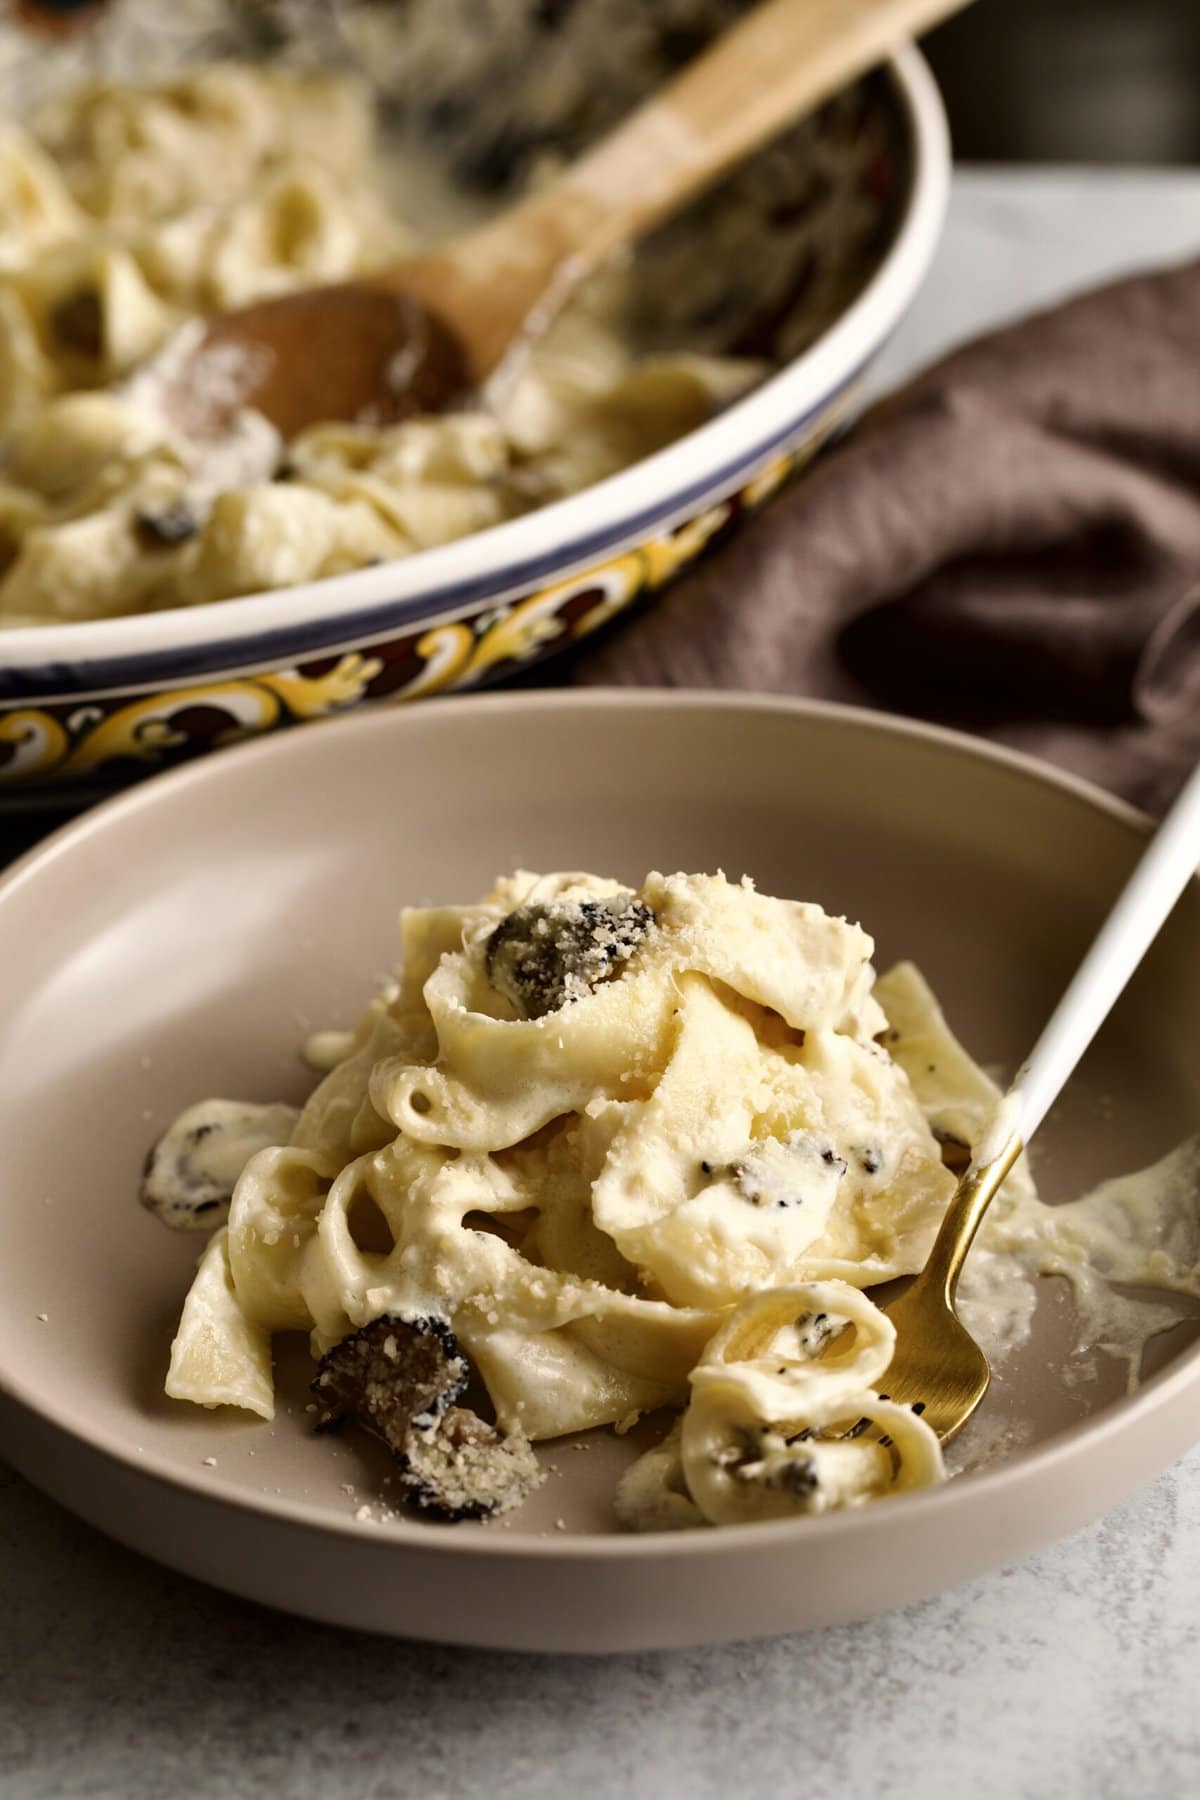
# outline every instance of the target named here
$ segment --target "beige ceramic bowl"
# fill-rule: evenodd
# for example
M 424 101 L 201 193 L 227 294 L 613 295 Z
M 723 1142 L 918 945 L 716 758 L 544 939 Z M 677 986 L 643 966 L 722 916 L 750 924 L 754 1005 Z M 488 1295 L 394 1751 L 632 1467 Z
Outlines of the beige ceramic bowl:
M 273 1426 L 169 1403 L 160 1393 L 166 1354 L 197 1243 L 166 1233 L 134 1199 L 145 1146 L 181 1105 L 212 1090 L 267 1099 L 306 1091 L 296 1047 L 312 1023 L 348 1023 L 391 958 L 399 903 L 472 896 L 512 864 L 586 867 L 638 878 L 651 866 L 752 872 L 766 891 L 810 898 L 864 920 L 879 938 L 880 960 L 912 954 L 927 970 L 969 1046 L 987 1064 L 1018 1060 L 1144 841 L 1145 822 L 1092 789 L 946 733 L 845 710 L 736 698 L 591 693 L 441 702 L 242 747 L 150 784 L 80 820 L 12 871 L 0 886 L 0 1138 L 6 1149 L 0 1220 L 0 1415 L 5 1455 L 45 1490 L 122 1541 L 207 1581 L 296 1612 L 380 1631 L 482 1645 L 591 1651 L 685 1644 L 829 1624 L 909 1601 L 1020 1555 L 1110 1507 L 1184 1449 L 1198 1432 L 1200 1355 L 1177 1334 L 1160 1343 L 1162 1368 L 1136 1397 L 1064 1380 L 1064 1296 L 1046 1282 L 1034 1342 L 988 1398 L 974 1448 L 987 1465 L 940 1490 L 818 1520 L 630 1539 L 613 1532 L 610 1495 L 629 1445 L 600 1436 L 586 1454 L 552 1445 L 553 1476 L 515 1520 L 487 1527 L 356 1520 L 384 1470 L 369 1441 L 313 1439 L 306 1428 L 303 1354 L 283 1358 L 281 1386 L 290 1403 Z M 1200 890 L 1185 898 L 1038 1143 L 1037 1172 L 1050 1198 L 1155 1158 L 1195 1128 L 1200 1070 Z

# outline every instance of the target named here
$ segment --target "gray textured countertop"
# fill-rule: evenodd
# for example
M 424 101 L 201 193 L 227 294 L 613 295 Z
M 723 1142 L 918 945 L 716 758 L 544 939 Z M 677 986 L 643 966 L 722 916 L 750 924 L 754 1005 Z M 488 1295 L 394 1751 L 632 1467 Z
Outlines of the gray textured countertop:
M 1083 1533 L 1009 1570 L 884 1618 L 808 1636 L 699 1651 L 578 1659 L 515 1656 L 394 1643 L 284 1618 L 163 1571 L 101 1539 L 13 1477 L 0 1491 L 5 1677 L 0 1688 L 0 1791 L 11 1795 L 129 1797 L 273 1795 L 298 1800 L 443 1800 L 447 1796 L 558 1800 L 575 1794 L 636 1800 L 725 1800 L 762 1791 L 784 1800 L 958 1800 L 1179 1800 L 1198 1791 L 1200 1768 L 1200 1450 L 1130 1503 Z
M 168 1795 L 409 1797 L 610 1795 L 705 1800 L 767 1788 L 782 1796 L 940 1800 L 965 1793 L 973 1800 L 1156 1800 L 1200 1792 L 1200 1449 L 1115 1514 L 1025 1563 L 898 1614 L 817 1635 L 706 1651 L 599 1659 L 526 1658 L 385 1642 L 283 1618 L 173 1575 L 98 1537 L 0 1466 L 0 1795 L 142 1800 Z M 884 359 L 881 386 L 976 330 L 1123 270 L 1200 251 L 1200 174 L 973 173 L 958 177 L 946 239 L 923 296 Z

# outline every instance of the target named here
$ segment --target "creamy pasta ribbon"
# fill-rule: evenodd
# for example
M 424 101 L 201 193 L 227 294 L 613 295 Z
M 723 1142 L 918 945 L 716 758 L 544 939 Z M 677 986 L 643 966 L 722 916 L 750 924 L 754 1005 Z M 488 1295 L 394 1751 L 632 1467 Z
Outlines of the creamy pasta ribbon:
M 635 1528 L 740 1521 L 854 1505 L 941 1478 L 937 1440 L 916 1415 L 879 1397 L 894 1332 L 862 1289 L 920 1267 L 954 1183 L 906 1071 L 881 1042 L 889 1023 L 874 994 L 873 942 L 857 925 L 719 876 L 651 873 L 637 890 L 586 874 L 515 872 L 474 905 L 408 909 L 401 917 L 401 967 L 346 1041 L 321 1046 L 337 1059 L 279 1145 L 251 1154 L 233 1188 L 226 1222 L 213 1213 L 214 1173 L 230 1161 L 214 1131 L 263 1132 L 289 1116 L 218 1101 L 188 1109 L 155 1162 L 167 1222 L 186 1223 L 187 1194 L 204 1196 L 205 1223 L 221 1223 L 202 1259 L 173 1344 L 168 1394 L 273 1416 L 272 1334 L 305 1330 L 318 1357 L 378 1317 L 444 1320 L 485 1383 L 501 1430 L 540 1441 L 672 1407 L 682 1418 L 665 1443 L 635 1464 L 618 1495 L 618 1516 Z M 879 1425 L 890 1445 L 850 1432 L 863 1417 Z M 165 1186 L 172 1170 L 189 1184 L 177 1206 Z M 910 981 L 904 990 L 911 1015 L 921 1008 Z
M 682 354 L 639 358 L 620 338 L 621 278 L 563 317 L 498 408 L 380 427 L 367 421 L 318 425 L 285 446 L 261 416 L 245 412 L 227 437 L 199 444 L 180 435 L 161 404 L 166 371 L 211 313 L 302 287 L 356 276 L 413 251 L 416 237 L 386 199 L 387 156 L 373 138 L 371 98 L 349 78 L 223 63 L 148 86 L 96 82 L 0 138 L 0 627 L 94 618 L 227 598 L 328 576 L 426 548 L 486 528 L 621 468 L 695 427 L 765 373 L 763 363 Z
M 895 1331 L 885 1314 L 859 1291 L 840 1281 L 770 1289 L 741 1303 L 707 1347 L 691 1378 L 692 1398 L 683 1419 L 679 1452 L 688 1491 L 706 1520 L 717 1525 L 788 1516 L 798 1509 L 816 1514 L 937 1482 L 944 1473 L 938 1436 L 911 1408 L 892 1402 L 876 1391 L 894 1353 Z M 887 1443 L 862 1434 L 862 1421 L 879 1428 Z
M 617 1516 L 634 1529 L 675 1529 L 698 1524 L 738 1524 L 855 1507 L 875 1499 L 937 1483 L 946 1475 L 938 1437 L 917 1413 L 876 1391 L 892 1357 L 896 1332 L 887 1317 L 866 1295 L 838 1280 L 769 1289 L 740 1303 L 707 1346 L 690 1379 L 691 1403 L 666 1438 L 631 1467 L 617 1488 Z

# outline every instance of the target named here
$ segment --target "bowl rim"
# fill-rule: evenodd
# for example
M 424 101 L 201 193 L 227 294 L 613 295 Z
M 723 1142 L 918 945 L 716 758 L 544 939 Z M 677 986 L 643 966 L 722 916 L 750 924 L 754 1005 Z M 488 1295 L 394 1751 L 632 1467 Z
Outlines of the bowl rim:
M 0 1397 L 124 1470 L 186 1495 L 284 1526 L 366 1542 L 376 1549 L 500 1557 L 515 1561 L 568 1561 L 632 1557 L 721 1556 L 728 1549 L 779 1551 L 799 1539 L 829 1546 L 846 1535 L 852 1542 L 901 1507 L 931 1520 L 954 1515 L 985 1486 L 994 1496 L 1032 1486 L 1112 1440 L 1130 1421 L 1148 1421 L 1171 1408 L 1189 1390 L 1200 1392 L 1200 1348 L 1197 1341 L 1136 1390 L 1067 1427 L 997 1468 L 976 1471 L 935 1488 L 893 1497 L 885 1508 L 871 1507 L 807 1518 L 728 1526 L 712 1531 L 550 1537 L 509 1527 L 502 1533 L 441 1531 L 426 1524 L 397 1519 L 382 1536 L 377 1527 L 288 1496 L 223 1491 L 169 1457 L 139 1448 L 117 1446 L 56 1403 L 39 1400 L 34 1385 L 0 1367 Z M 376 708 L 328 722 L 323 729 L 366 735 L 408 729 L 405 723 L 465 707 L 475 714 L 518 712 L 536 715 L 588 710 L 720 710 L 841 724 L 886 738 L 904 738 L 1002 769 L 1043 787 L 1050 786 L 1108 817 L 1139 839 L 1151 834 L 1153 819 L 1091 782 L 1019 751 L 924 721 L 834 702 L 750 693 L 677 689 L 599 688 L 441 697 L 425 703 L 415 715 L 407 708 Z M 233 779 L 248 759 L 288 761 L 298 743 L 315 743 L 291 733 L 264 737 L 151 777 L 61 827 L 0 873 L 0 914 L 9 893 L 70 852 L 73 845 L 140 809 L 181 800 L 196 782 Z M 1200 874 L 1189 891 L 1200 892 Z
M 454 618 L 486 599 L 498 603 L 547 578 L 556 581 L 673 527 L 784 449 L 852 387 L 898 323 L 928 269 L 942 226 L 949 191 L 950 149 L 947 121 L 937 85 L 919 50 L 906 43 L 885 65 L 906 123 L 911 163 L 908 196 L 893 241 L 861 293 L 808 349 L 722 413 L 658 452 L 578 492 L 515 519 L 389 563 L 234 599 L 117 617 L 10 628 L 0 637 L 0 700 L 75 698 L 84 684 L 153 691 L 161 679 L 272 666 L 279 656 L 355 646 L 388 631 Z

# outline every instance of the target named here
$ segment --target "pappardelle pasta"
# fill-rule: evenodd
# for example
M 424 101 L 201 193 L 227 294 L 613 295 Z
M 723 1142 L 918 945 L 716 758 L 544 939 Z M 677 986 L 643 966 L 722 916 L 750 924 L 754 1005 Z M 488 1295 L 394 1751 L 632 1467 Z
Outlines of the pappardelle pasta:
M 174 1398 L 273 1416 L 272 1334 L 309 1332 L 323 1426 L 352 1417 L 388 1442 L 413 1500 L 436 1517 L 478 1517 L 517 1504 L 539 1477 L 529 1444 L 607 1425 L 623 1433 L 644 1413 L 674 1410 L 675 1427 L 628 1471 L 615 1498 L 620 1521 L 638 1530 L 820 1513 L 938 1482 L 944 1473 L 937 1437 L 916 1413 L 882 1396 L 894 1330 L 864 1290 L 921 1266 L 955 1181 L 942 1152 L 976 1126 L 997 1090 L 950 1036 L 932 995 L 912 964 L 875 980 L 872 939 L 857 925 L 719 876 L 651 873 L 638 891 L 588 874 L 515 872 L 476 904 L 404 911 L 398 979 L 372 1002 L 351 1037 L 314 1046 L 331 1067 L 300 1114 L 215 1100 L 189 1109 L 158 1144 L 143 1197 L 173 1224 L 218 1224 L 183 1310 L 165 1387 Z M 1008 1182 L 1010 1206 L 1033 1193 L 1022 1164 Z
M 366 421 L 317 425 L 285 446 L 264 418 L 248 410 L 219 442 L 185 439 L 162 407 L 163 371 L 199 332 L 204 316 L 302 287 L 356 276 L 413 251 L 417 237 L 388 203 L 368 93 L 348 77 L 226 63 L 150 85 L 93 84 L 0 135 L 0 628 L 87 619 L 213 601 L 316 579 L 417 551 L 483 529 L 602 478 L 692 429 L 764 374 L 763 362 L 685 354 L 638 355 L 621 340 L 619 278 L 567 312 L 509 392 L 480 409 L 381 428 Z

